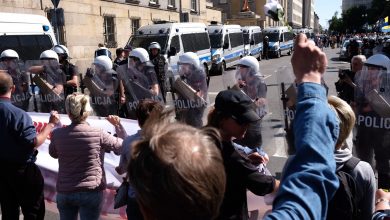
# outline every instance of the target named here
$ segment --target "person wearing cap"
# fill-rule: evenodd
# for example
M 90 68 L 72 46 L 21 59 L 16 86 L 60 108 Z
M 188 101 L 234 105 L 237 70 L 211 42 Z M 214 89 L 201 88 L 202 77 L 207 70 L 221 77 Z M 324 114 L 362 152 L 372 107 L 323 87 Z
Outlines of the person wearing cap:
M 47 113 L 55 110 L 61 113 L 65 113 L 65 108 L 64 103 L 65 99 L 64 94 L 64 85 L 66 82 L 66 77 L 63 71 L 61 70 L 59 62 L 59 58 L 56 52 L 52 50 L 46 50 L 41 53 L 40 58 L 40 65 L 36 65 L 29 67 L 29 72 L 32 73 L 38 74 L 38 77 L 42 78 L 47 86 L 44 88 L 40 88 L 40 93 L 39 100 L 41 104 L 40 107 L 40 112 L 44 112 Z M 37 84 L 38 87 L 43 85 L 41 84 Z
M 225 195 L 221 206 L 219 216 L 216 218 L 221 220 L 230 219 L 248 219 L 248 211 L 246 193 L 247 189 L 257 195 L 263 195 L 271 193 L 277 190 L 279 183 L 274 177 L 263 174 L 259 172 L 257 166 L 253 165 L 249 157 L 245 157 L 237 151 L 233 140 L 243 138 L 250 123 L 260 120 L 260 118 L 253 108 L 253 102 L 249 97 L 240 91 L 231 89 L 219 92 L 215 100 L 214 108 L 209 112 L 207 126 L 217 128 L 221 134 L 222 138 L 222 146 L 221 151 L 224 161 L 225 171 L 227 175 L 227 180 Z
M 55 45 L 52 50 L 54 50 L 57 54 L 59 58 L 60 67 L 61 69 L 64 73 L 66 77 L 66 82 L 64 85 L 65 89 L 64 92 L 66 98 L 67 96 L 68 95 L 74 93 L 72 92 L 77 92 L 78 80 L 78 71 L 77 67 L 73 64 L 69 62 L 69 59 L 71 59 L 68 48 L 63 45 Z
M 19 56 L 17 52 L 11 49 L 8 49 L 3 51 L 0 55 L 0 71 L 4 71 L 8 73 L 12 78 L 13 82 L 15 86 L 15 90 L 12 94 L 11 98 L 11 102 L 16 106 L 26 111 L 28 111 L 29 106 L 29 102 L 31 95 L 29 91 L 30 79 L 29 75 L 25 70 L 22 62 L 19 62 Z
M 164 56 L 165 55 L 160 54 L 161 50 L 161 45 L 157 42 L 151 42 L 148 48 L 150 59 L 154 66 L 154 67 L 157 77 L 161 91 L 162 97 L 165 104 L 166 102 L 166 94 L 167 90 L 165 84 L 166 79 L 167 61 Z

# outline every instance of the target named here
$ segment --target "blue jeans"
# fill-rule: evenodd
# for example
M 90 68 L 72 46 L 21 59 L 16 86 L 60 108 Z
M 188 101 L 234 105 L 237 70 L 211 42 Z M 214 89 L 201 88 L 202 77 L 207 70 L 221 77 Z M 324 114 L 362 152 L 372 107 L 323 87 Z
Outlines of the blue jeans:
M 92 191 L 90 192 L 79 192 L 66 194 L 62 193 L 57 193 L 57 207 L 60 213 L 60 220 L 77 220 L 77 216 L 80 211 L 80 220 L 98 220 L 99 218 L 102 207 L 103 193 L 102 191 Z

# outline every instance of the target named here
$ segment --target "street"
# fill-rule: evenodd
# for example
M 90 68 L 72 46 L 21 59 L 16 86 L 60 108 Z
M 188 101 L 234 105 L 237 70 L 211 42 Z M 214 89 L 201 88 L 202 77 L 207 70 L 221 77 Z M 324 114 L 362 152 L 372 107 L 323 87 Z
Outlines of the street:
M 260 61 L 260 71 L 264 76 L 268 89 L 267 96 L 269 113 L 263 119 L 262 123 L 263 147 L 269 156 L 270 160 L 267 166 L 273 175 L 279 178 L 287 158 L 287 145 L 284 136 L 284 122 L 282 112 L 282 107 L 280 87 L 281 79 L 288 80 L 287 71 L 277 71 L 281 68 L 291 69 L 290 61 L 291 57 L 283 53 L 282 58 L 276 58 Z M 349 68 L 349 63 L 338 61 L 338 56 L 339 48 L 334 49 L 326 48 L 324 50 L 327 55 L 328 61 L 328 66 L 324 78 L 329 90 L 329 95 L 336 95 L 334 84 L 338 78 L 338 69 L 343 68 Z M 264 204 L 264 197 L 257 197 L 248 191 L 248 206 L 249 210 L 253 215 L 250 219 L 262 219 L 265 212 L 272 208 Z M 210 105 L 208 110 L 213 106 L 215 98 L 219 91 L 223 90 L 224 86 L 222 76 L 215 76 L 210 79 L 209 94 Z M 56 208 L 56 204 L 52 202 L 46 202 L 46 215 L 45 219 L 53 220 L 54 219 L 59 219 L 58 212 Z M 102 219 L 117 219 L 121 217 L 117 216 L 110 216 L 103 216 Z M 233 68 L 228 71 L 233 74 L 236 70 Z M 168 100 L 168 106 L 172 106 L 172 100 Z M 206 123 L 207 114 L 204 114 L 204 123 Z M 290 79 L 287 83 L 291 83 L 293 78 Z

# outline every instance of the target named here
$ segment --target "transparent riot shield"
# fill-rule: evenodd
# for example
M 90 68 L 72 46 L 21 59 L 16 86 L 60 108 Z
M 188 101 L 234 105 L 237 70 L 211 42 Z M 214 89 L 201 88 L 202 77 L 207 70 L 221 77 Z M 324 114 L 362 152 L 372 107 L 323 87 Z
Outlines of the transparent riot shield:
M 8 73 L 12 78 L 13 82 L 15 86 L 15 90 L 12 94 L 11 98 L 11 102 L 16 106 L 26 111 L 30 111 L 30 100 L 31 96 L 30 85 L 30 77 L 26 70 L 24 62 L 20 61 L 16 59 L 12 59 L 10 60 L 5 60 L 0 62 L 0 69 Z
M 203 115 L 208 104 L 208 91 L 207 87 L 206 74 L 203 69 L 197 68 L 190 64 L 178 64 L 178 71 L 177 76 L 173 84 L 174 89 L 177 96 L 174 102 L 176 113 L 177 119 L 180 121 L 195 127 L 203 127 L 203 120 L 202 122 Z
M 296 102 L 297 90 L 295 82 L 295 77 L 291 66 L 287 66 L 289 67 L 282 67 L 278 69 L 276 73 L 278 87 L 280 92 L 281 98 L 280 106 L 282 118 L 284 119 L 285 129 L 286 130 L 289 128 L 290 124 L 294 118 L 295 114 L 295 106 Z
M 366 161 L 376 168 L 378 175 L 378 187 L 383 188 L 388 188 L 390 181 L 389 153 L 390 139 L 390 81 L 389 74 L 384 70 L 374 67 L 370 67 L 364 66 L 362 70 L 355 75 L 355 81 L 356 85 L 355 92 L 355 99 L 353 105 L 356 117 L 357 132 L 356 136 L 355 149 L 357 156 L 362 160 Z M 374 166 L 373 157 L 375 153 L 375 166 Z
M 53 110 L 57 111 L 60 113 L 65 113 L 65 108 L 64 103 L 65 99 L 64 94 L 64 84 L 66 83 L 66 79 L 65 75 L 61 69 L 58 61 L 54 60 L 30 60 L 25 62 L 26 69 L 31 76 L 32 85 L 31 85 L 33 97 L 34 109 L 39 112 L 43 112 L 47 113 Z
M 90 96 L 90 102 L 94 112 L 94 115 L 102 117 L 106 117 L 109 115 L 117 115 L 119 106 L 118 88 L 119 82 L 116 72 L 112 70 L 105 71 L 96 65 L 92 65 L 91 69 L 88 69 L 83 79 L 83 83 L 88 91 Z
M 119 66 L 123 70 L 119 75 L 124 88 L 124 93 L 126 97 L 126 104 L 127 118 L 136 119 L 135 112 L 138 104 L 140 100 L 148 99 L 159 100 L 159 98 L 154 95 L 151 90 L 151 85 L 147 77 L 143 73 L 139 71 L 135 68 L 131 66 Z
M 264 77 L 257 72 L 253 69 L 249 67 L 238 66 L 236 70 L 235 77 L 236 82 L 231 89 L 235 89 L 241 91 L 253 101 L 253 107 L 261 119 L 266 115 L 268 111 L 266 95 L 267 93 L 267 87 L 264 80 Z M 263 142 L 262 138 L 261 129 L 261 125 L 262 121 L 261 120 L 250 124 L 244 138 L 240 140 L 236 140 L 236 143 L 253 148 L 261 147 Z

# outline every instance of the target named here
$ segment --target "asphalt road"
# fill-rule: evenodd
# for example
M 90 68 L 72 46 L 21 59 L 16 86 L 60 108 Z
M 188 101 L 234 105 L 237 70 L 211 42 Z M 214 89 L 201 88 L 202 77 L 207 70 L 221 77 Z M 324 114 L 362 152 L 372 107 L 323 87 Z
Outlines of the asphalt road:
M 284 136 L 284 123 L 283 119 L 280 86 L 281 81 L 287 83 L 291 83 L 293 79 L 289 72 L 292 74 L 290 62 L 291 56 L 284 54 L 281 58 L 277 58 L 260 61 L 260 71 L 265 76 L 265 80 L 268 88 L 267 96 L 269 113 L 264 117 L 262 122 L 263 146 L 264 150 L 268 153 L 270 160 L 267 166 L 273 175 L 280 176 L 283 167 L 287 158 L 287 145 Z M 329 90 L 329 95 L 336 95 L 334 84 L 338 78 L 338 70 L 341 68 L 349 68 L 349 63 L 338 61 L 338 55 L 339 49 L 335 49 L 325 48 L 324 50 L 328 58 L 328 66 L 324 78 Z M 248 206 L 250 211 L 253 215 L 251 219 L 253 220 L 262 218 L 267 210 L 271 209 L 271 206 L 267 206 L 264 201 L 264 197 L 257 197 L 248 191 Z M 215 98 L 219 91 L 224 90 L 224 85 L 222 76 L 213 76 L 210 81 L 209 91 L 210 107 L 214 104 Z M 56 204 L 51 202 L 46 202 L 46 214 L 45 219 L 50 220 L 59 219 L 58 212 L 56 208 Z M 102 216 L 102 219 L 119 219 L 119 216 Z M 229 70 L 230 73 L 235 73 L 235 68 Z M 172 106 L 172 102 L 168 100 L 168 104 Z M 206 121 L 206 114 L 203 119 Z

